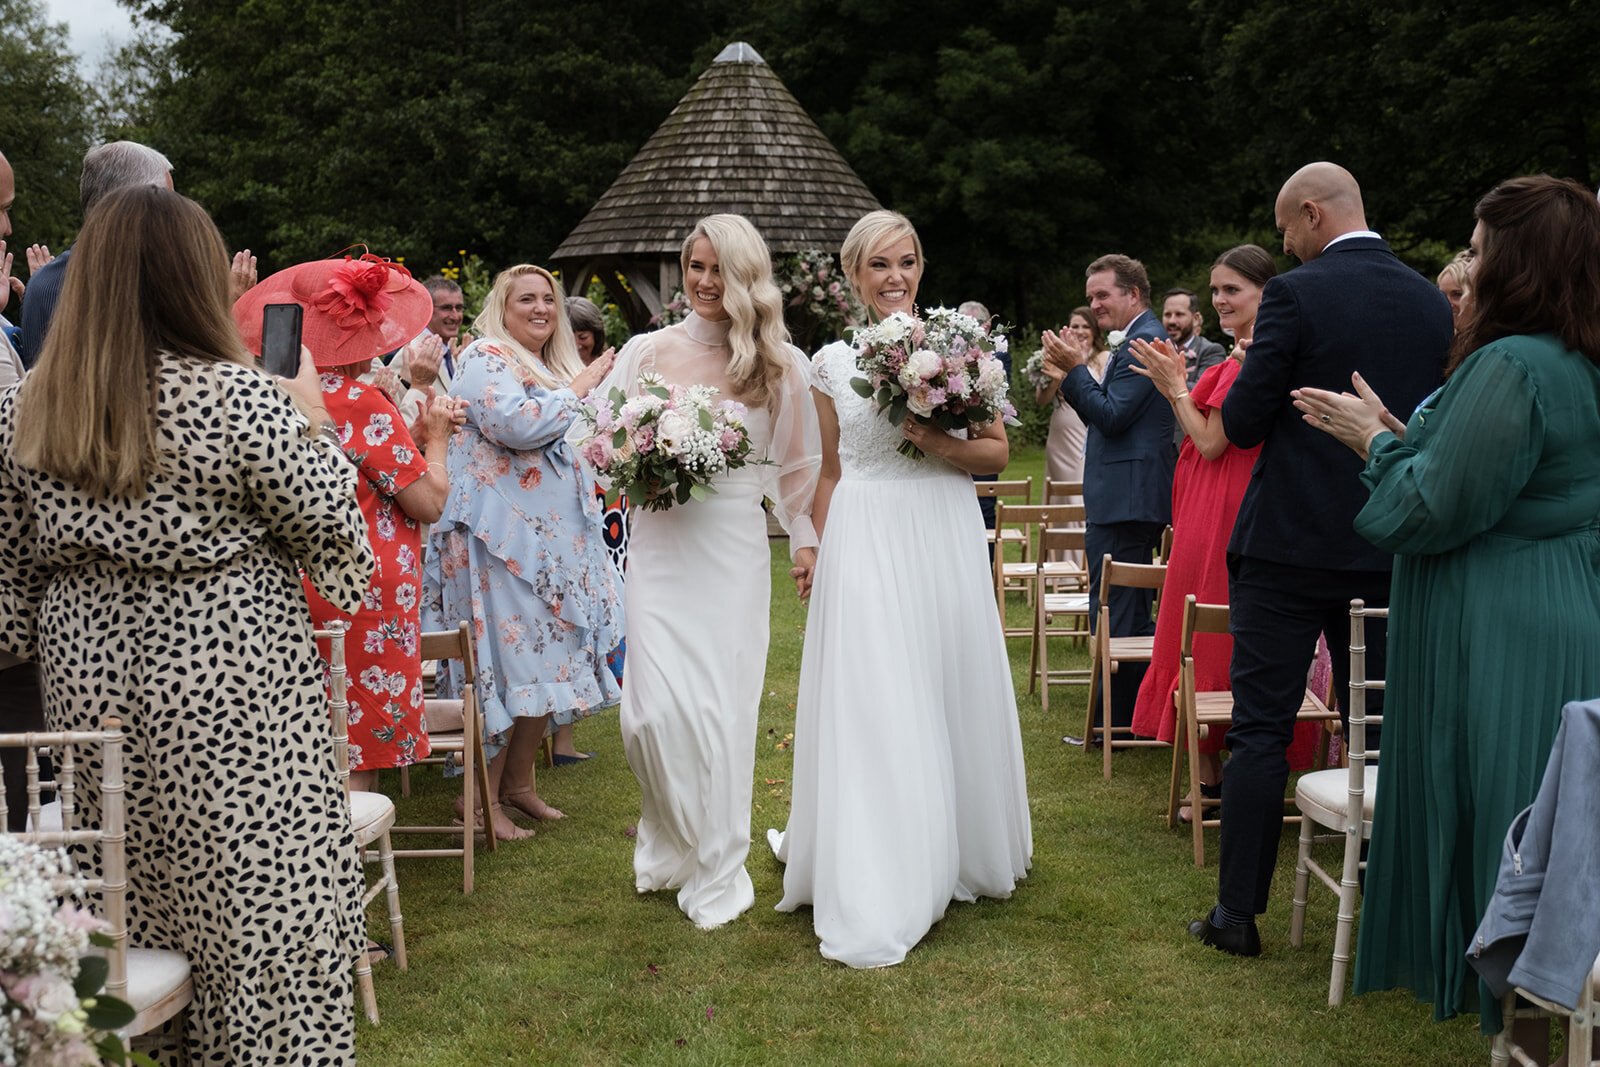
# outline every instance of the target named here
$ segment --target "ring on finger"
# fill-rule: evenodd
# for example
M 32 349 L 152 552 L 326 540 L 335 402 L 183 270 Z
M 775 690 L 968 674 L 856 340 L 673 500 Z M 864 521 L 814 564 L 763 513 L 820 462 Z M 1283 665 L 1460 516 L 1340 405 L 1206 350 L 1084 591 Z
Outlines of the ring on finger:
M 1331 422 L 1331 416 L 1328 414 L 1322 414 L 1320 417 L 1321 421 L 1326 424 Z

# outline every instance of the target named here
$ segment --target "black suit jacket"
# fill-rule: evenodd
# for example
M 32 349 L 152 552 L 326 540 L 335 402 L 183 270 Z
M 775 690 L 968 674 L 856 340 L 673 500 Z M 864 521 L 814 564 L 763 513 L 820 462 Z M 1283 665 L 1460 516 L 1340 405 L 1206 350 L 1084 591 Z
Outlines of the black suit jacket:
M 1140 338 L 1153 341 L 1167 336 L 1159 320 L 1148 308 L 1127 325 L 1125 342 L 1112 352 L 1102 381 L 1097 383 L 1084 365 L 1074 368 L 1063 381 L 1061 393 L 1087 425 L 1084 472 L 1084 498 L 1087 520 L 1098 525 L 1136 521 L 1166 524 L 1170 522 L 1172 483 L 1176 457 L 1173 442 L 1175 420 L 1170 404 L 1160 396 L 1151 382 L 1130 369 L 1129 341 Z
M 1329 435 L 1304 423 L 1289 395 L 1291 388 L 1312 387 L 1338 392 L 1352 391 L 1351 374 L 1357 371 L 1402 422 L 1439 384 L 1453 329 L 1449 304 L 1433 284 L 1403 264 L 1381 239 L 1360 237 L 1338 242 L 1309 263 L 1270 280 L 1263 293 L 1251 347 L 1220 411 L 1228 439 L 1243 449 L 1263 444 L 1228 547 L 1231 553 L 1295 566 L 1360 571 L 1389 570 L 1393 558 L 1353 532 L 1353 520 L 1369 496 L 1358 478 L 1364 465 L 1355 452 Z

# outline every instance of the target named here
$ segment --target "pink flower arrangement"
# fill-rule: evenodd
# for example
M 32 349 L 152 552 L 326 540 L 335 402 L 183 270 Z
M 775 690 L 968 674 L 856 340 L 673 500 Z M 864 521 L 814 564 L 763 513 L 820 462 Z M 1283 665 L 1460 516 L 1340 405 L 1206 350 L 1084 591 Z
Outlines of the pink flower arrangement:
M 608 504 L 625 495 L 631 503 L 649 510 L 664 510 L 693 499 L 702 500 L 715 492 L 710 483 L 717 474 L 747 465 L 752 447 L 745 424 L 745 406 L 734 401 L 718 399 L 719 391 L 713 387 L 668 385 L 658 375 L 646 374 L 641 378 L 638 394 L 630 398 L 620 389 L 612 389 L 608 398 L 589 398 L 580 412 L 592 432 L 579 446 L 579 454 L 609 486 Z
M 875 400 L 879 409 L 898 427 L 908 416 L 947 431 L 980 427 L 1000 418 L 1015 424 L 1017 414 L 1008 396 L 1009 382 L 996 353 L 1006 352 L 1007 340 L 998 329 L 990 330 L 973 318 L 945 308 L 928 311 L 923 321 L 901 312 L 854 332 L 858 368 L 864 376 L 851 379 L 852 388 L 861 396 Z M 899 447 L 901 454 L 921 459 L 923 452 L 908 440 Z

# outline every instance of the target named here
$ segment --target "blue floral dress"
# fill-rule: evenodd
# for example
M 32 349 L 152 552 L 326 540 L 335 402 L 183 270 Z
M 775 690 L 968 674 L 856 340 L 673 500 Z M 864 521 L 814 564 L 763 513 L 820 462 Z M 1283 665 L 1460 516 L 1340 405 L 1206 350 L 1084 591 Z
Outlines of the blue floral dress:
M 516 718 L 549 715 L 559 726 L 620 703 L 621 689 L 605 660 L 624 635 L 619 579 L 607 553 L 593 477 L 563 439 L 578 413 L 579 400 L 570 389 L 548 390 L 492 342 L 477 340 L 461 354 L 451 394 L 467 402 L 467 423 L 452 437 L 448 457 L 450 489 L 441 519 L 432 527 L 424 571 L 424 622 L 428 629 L 448 629 L 468 619 L 475 638 L 477 692 L 490 745 L 499 748 Z M 441 696 L 460 691 L 462 666 L 457 661 L 439 678 Z

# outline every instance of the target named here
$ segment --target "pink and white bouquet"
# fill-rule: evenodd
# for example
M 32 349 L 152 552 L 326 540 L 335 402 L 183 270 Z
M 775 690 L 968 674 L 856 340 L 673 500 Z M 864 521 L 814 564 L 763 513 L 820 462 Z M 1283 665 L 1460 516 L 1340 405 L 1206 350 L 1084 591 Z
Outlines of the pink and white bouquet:
M 865 309 L 853 292 L 830 252 L 811 248 L 780 258 L 775 264 L 775 278 L 788 308 L 794 309 L 809 322 L 813 334 L 836 337 L 866 319 Z
M 631 503 L 655 512 L 695 499 L 702 500 L 715 492 L 710 483 L 716 475 L 747 465 L 752 446 L 745 424 L 746 407 L 735 401 L 718 399 L 719 391 L 715 387 L 669 385 L 658 375 L 648 372 L 640 378 L 638 394 L 631 398 L 615 387 L 605 399 L 589 397 L 580 413 L 593 432 L 579 447 L 581 455 L 609 485 L 608 504 L 625 494 Z
M 1041 348 L 1032 355 L 1023 367 L 1023 376 L 1027 383 L 1036 391 L 1044 388 L 1051 382 L 1045 370 L 1045 362 L 1044 353 Z
M 873 399 L 896 427 L 909 417 L 947 431 L 980 427 L 1001 418 L 1016 423 L 1016 411 L 1009 398 L 1009 384 L 1004 367 L 995 354 L 1007 351 L 1007 340 L 999 330 L 991 331 L 975 319 L 948 308 L 934 308 L 921 320 L 900 311 L 855 331 L 853 340 L 857 347 L 857 366 L 864 376 L 851 379 L 851 387 L 862 397 Z M 924 452 L 908 440 L 897 449 L 902 455 L 921 459 Z
M 126 1064 L 130 1056 L 114 1031 L 132 1021 L 135 1013 L 125 1002 L 100 993 L 109 970 L 106 958 L 89 954 L 91 946 L 110 947 L 103 924 L 86 910 L 59 898 L 64 885 L 74 897 L 82 893 L 82 881 L 73 877 L 70 862 L 62 850 L 45 850 L 14 837 L 0 834 L 0 1063 L 96 1067 L 103 1062 Z

